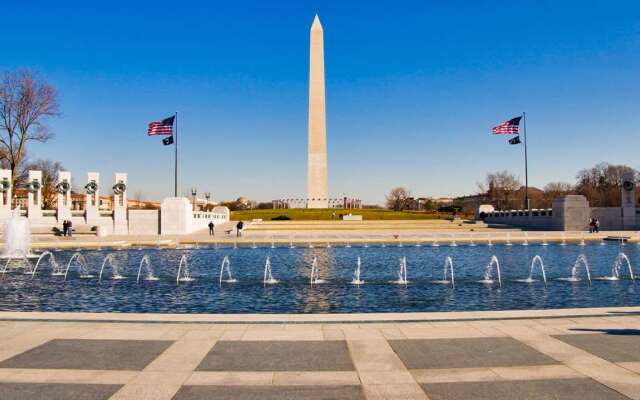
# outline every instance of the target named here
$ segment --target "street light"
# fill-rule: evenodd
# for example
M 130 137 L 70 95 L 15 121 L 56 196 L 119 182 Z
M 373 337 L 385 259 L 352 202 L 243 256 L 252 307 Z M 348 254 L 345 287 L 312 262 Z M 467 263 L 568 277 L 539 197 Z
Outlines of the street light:
M 194 188 L 191 188 L 191 193 L 192 197 L 193 211 L 196 211 L 196 200 L 197 190 L 194 186 Z

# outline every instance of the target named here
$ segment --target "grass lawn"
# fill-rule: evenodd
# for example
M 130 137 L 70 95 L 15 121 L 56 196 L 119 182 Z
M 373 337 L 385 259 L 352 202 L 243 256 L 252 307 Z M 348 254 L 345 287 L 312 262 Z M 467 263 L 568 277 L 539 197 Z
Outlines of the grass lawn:
M 356 215 L 363 215 L 363 220 L 405 220 L 428 219 L 445 219 L 452 216 L 448 213 L 400 211 L 401 212 L 381 209 L 365 209 L 357 210 L 335 209 L 268 209 L 264 210 L 231 211 L 231 220 L 244 220 L 261 219 L 267 221 L 278 216 L 285 215 L 294 220 L 332 220 L 334 212 L 337 220 L 340 214 L 347 214 L 351 212 Z

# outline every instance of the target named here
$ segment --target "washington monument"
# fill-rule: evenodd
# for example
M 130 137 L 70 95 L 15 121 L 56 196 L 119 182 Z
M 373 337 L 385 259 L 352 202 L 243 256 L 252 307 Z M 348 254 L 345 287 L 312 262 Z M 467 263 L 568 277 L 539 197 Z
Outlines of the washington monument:
M 325 100 L 324 60 L 323 29 L 319 19 L 316 14 L 310 32 L 310 57 L 308 135 L 308 179 L 307 208 L 328 208 L 328 189 L 327 166 L 326 131 Z

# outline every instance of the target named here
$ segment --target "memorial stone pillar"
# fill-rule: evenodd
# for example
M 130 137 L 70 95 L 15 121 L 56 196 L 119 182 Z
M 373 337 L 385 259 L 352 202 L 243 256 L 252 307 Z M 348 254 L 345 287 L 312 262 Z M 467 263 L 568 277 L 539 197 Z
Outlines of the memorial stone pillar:
M 124 235 L 128 234 L 127 205 L 127 173 L 115 173 L 115 183 L 113 187 L 113 207 L 114 229 L 114 234 L 119 235 Z
M 636 216 L 637 201 L 636 192 L 636 187 L 634 175 L 629 173 L 623 175 L 622 180 L 622 186 L 621 190 L 622 194 L 622 215 L 623 229 L 635 229 L 637 225 Z
M 42 201 L 41 194 L 42 172 L 38 171 L 30 170 L 28 173 L 28 192 L 27 215 L 30 220 L 36 220 L 42 218 Z
M 56 205 L 57 212 L 56 214 L 58 223 L 61 223 L 65 220 L 71 220 L 71 207 L 72 203 L 71 196 L 71 173 L 67 171 L 58 171 L 58 179 L 55 188 L 57 195 L 57 207 Z
M 1 169 L 0 172 L 0 218 L 4 218 L 9 216 L 11 212 L 12 202 L 11 177 L 11 170 Z
M 85 186 L 85 212 L 86 224 L 91 225 L 98 225 L 99 221 L 99 207 L 100 203 L 99 190 L 99 173 L 95 172 L 88 172 L 87 184 Z

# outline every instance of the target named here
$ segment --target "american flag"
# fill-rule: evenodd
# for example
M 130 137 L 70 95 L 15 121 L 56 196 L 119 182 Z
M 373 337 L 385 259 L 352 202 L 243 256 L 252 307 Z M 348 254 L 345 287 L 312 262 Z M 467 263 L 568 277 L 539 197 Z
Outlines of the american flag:
M 159 135 L 173 135 L 173 124 L 175 119 L 175 115 L 165 119 L 161 121 L 154 121 L 148 124 L 148 136 Z
M 520 116 L 504 122 L 492 128 L 492 134 L 519 134 L 519 123 L 522 117 Z

